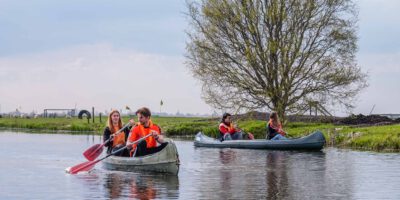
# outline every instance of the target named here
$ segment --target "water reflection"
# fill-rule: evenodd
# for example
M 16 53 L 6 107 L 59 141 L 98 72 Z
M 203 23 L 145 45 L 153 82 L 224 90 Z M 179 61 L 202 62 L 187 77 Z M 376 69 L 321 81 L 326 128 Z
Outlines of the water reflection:
M 103 142 L 102 137 L 102 135 L 98 135 L 93 132 L 92 134 L 87 134 L 86 137 L 86 141 L 88 144 L 92 144 L 101 143 Z
M 219 156 L 221 163 L 226 165 L 230 163 L 236 159 L 236 152 L 231 149 L 225 149 L 227 150 L 221 149 L 219 152 Z
M 123 178 L 122 176 L 116 173 L 110 173 L 112 174 L 107 174 L 104 187 L 108 193 L 107 193 L 106 197 L 113 199 L 119 198 L 121 196 L 122 190 L 122 186 L 124 185 Z
M 287 162 L 286 156 L 287 158 L 286 152 L 279 151 L 275 151 L 273 152 L 269 152 L 266 156 L 266 177 L 267 195 L 266 195 L 268 199 L 281 199 L 286 196 L 287 196 L 287 188 L 288 182 L 287 169 L 286 160 Z
M 127 172 L 109 171 L 101 168 L 101 164 L 96 165 L 95 170 L 88 174 L 69 175 L 64 172 L 65 168 L 83 162 L 82 151 L 96 143 L 101 143 L 101 137 L 97 136 L 56 134 L 33 134 L 0 132 L 0 159 L 0 199 L 151 199 L 272 199 L 400 199 L 399 187 L 400 183 L 400 153 L 390 153 L 361 152 L 334 148 L 326 148 L 321 152 L 274 151 L 262 150 L 228 149 L 193 148 L 193 141 L 176 141 L 181 160 L 180 176 L 164 176 L 160 174 L 142 174 Z M 23 187 L 25 192 L 20 192 Z
M 284 151 L 249 150 L 233 149 L 223 149 L 219 150 L 203 149 L 196 151 L 202 161 L 206 161 L 201 166 L 197 166 L 198 170 L 208 173 L 194 174 L 199 178 L 198 182 L 199 198 L 216 199 L 298 199 L 303 197 L 312 198 L 321 198 L 329 196 L 330 188 L 324 188 L 331 185 L 332 181 L 338 184 L 345 185 L 346 180 L 342 177 L 332 180 L 332 177 L 326 177 L 327 170 L 326 165 L 326 156 L 324 152 L 306 152 Z M 343 192 L 352 192 L 348 189 Z M 325 193 L 320 191 L 327 191 Z
M 106 174 L 104 182 L 104 186 L 106 193 L 105 197 L 112 199 L 123 198 L 146 199 L 162 199 L 179 198 L 179 180 L 177 176 L 164 175 L 148 174 L 140 174 L 128 173 L 116 172 Z
M 220 150 L 219 153 L 220 162 L 224 165 L 227 166 L 225 169 L 221 169 L 220 172 L 220 177 L 221 181 L 219 190 L 221 191 L 221 199 L 229 199 L 231 194 L 233 193 L 236 188 L 232 188 L 234 184 L 232 182 L 232 175 L 231 164 L 235 161 L 236 157 L 236 152 L 230 149 L 225 149 L 227 150 Z

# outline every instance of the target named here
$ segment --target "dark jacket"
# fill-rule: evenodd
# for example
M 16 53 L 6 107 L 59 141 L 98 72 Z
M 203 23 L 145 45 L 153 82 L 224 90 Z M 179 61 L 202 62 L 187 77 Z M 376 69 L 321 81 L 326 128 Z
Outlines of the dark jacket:
M 103 134 L 103 142 L 107 141 L 110 137 L 112 133 L 111 132 L 110 128 L 108 127 L 106 127 Z M 130 132 L 131 126 L 129 126 L 125 128 L 120 134 L 125 134 L 125 142 L 126 142 Z M 104 145 L 107 147 L 107 152 L 108 154 L 111 153 L 112 147 L 112 140 L 111 140 Z
M 276 131 L 278 130 L 273 129 L 268 122 L 267 129 L 267 139 L 269 140 L 276 136 L 278 134 L 280 134 Z

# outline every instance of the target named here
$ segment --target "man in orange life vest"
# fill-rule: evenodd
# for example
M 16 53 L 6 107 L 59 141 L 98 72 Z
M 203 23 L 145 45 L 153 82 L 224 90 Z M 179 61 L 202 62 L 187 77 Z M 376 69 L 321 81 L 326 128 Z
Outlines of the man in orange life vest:
M 145 107 L 137 109 L 136 114 L 138 118 L 138 125 L 132 129 L 128 138 L 127 145 L 128 149 L 130 149 L 130 155 L 137 157 L 155 153 L 159 151 L 167 145 L 163 138 L 163 134 L 162 136 L 160 127 L 155 124 L 153 124 L 150 118 L 151 117 L 151 113 L 149 109 Z M 152 137 L 147 138 L 141 142 L 137 144 L 131 144 L 135 141 L 151 133 Z M 157 143 L 160 143 L 161 145 L 157 147 Z

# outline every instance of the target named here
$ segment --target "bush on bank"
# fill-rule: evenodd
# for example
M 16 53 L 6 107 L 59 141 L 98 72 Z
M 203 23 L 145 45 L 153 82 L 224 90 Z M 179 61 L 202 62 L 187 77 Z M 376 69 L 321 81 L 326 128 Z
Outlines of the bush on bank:
M 381 126 L 357 127 L 353 127 L 346 125 L 335 125 L 331 123 L 314 123 L 296 122 L 288 123 L 284 128 L 290 138 L 295 138 L 307 135 L 317 130 L 323 131 L 328 144 L 343 147 L 349 147 L 367 150 L 386 151 L 400 151 L 400 124 L 387 125 Z M 70 119 L 62 118 L 41 118 L 35 119 L 5 118 L 0 118 L 0 127 L 13 128 L 33 129 L 38 130 L 55 130 L 78 131 L 93 131 L 97 134 L 101 135 L 106 124 L 106 118 L 103 118 L 101 123 L 97 116 L 94 123 L 87 123 L 87 119 L 80 119 L 74 118 Z M 210 136 L 215 137 L 219 135 L 218 127 L 219 123 L 218 119 L 194 118 L 170 117 L 159 117 L 155 116 L 152 121 L 159 125 L 164 133 L 169 136 L 193 136 L 200 131 Z M 257 139 L 263 139 L 266 135 L 266 121 L 258 120 L 238 120 L 238 125 L 243 131 L 253 133 Z M 129 118 L 124 118 L 123 121 L 127 122 Z

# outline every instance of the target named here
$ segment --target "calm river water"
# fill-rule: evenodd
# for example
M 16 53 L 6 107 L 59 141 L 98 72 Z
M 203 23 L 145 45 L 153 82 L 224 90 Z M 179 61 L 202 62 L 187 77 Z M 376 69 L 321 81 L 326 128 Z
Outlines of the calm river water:
M 6 131 L 0 131 L 0 199 L 138 199 L 295 199 L 400 199 L 400 153 L 384 153 L 362 152 L 332 148 L 326 148 L 320 152 L 274 151 L 258 150 L 222 149 L 195 148 L 192 141 L 175 140 L 180 154 L 181 166 L 179 176 L 171 176 L 156 174 L 146 174 L 111 171 L 104 170 L 99 162 L 91 173 L 72 175 L 65 173 L 65 168 L 78 164 L 85 161 L 82 152 L 93 144 L 101 143 L 101 137 L 89 135 L 47 134 L 36 134 Z

